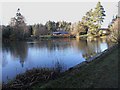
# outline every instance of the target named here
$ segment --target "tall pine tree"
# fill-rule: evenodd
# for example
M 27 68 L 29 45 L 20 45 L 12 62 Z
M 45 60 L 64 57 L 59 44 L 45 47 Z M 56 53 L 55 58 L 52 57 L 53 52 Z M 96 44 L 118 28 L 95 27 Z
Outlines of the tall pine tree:
M 94 35 L 98 33 L 98 29 L 101 28 L 102 23 L 104 19 L 104 16 L 106 16 L 105 13 L 105 11 L 103 7 L 100 2 L 98 2 L 94 10 L 92 8 L 91 10 L 87 12 L 85 16 L 83 16 L 82 21 L 88 28 L 89 26 L 88 34 L 93 34 Z
M 105 13 L 105 11 L 102 5 L 101 6 L 101 2 L 98 2 L 93 13 L 94 13 L 93 16 L 94 14 L 94 19 L 97 24 L 99 27 L 100 28 L 104 19 L 104 16 L 106 16 Z

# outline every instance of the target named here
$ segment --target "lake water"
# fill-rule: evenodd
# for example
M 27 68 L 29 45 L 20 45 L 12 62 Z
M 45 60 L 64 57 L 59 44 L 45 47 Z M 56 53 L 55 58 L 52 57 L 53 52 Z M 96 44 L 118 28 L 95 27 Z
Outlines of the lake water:
M 97 40 L 93 41 L 81 40 L 71 39 L 65 38 L 67 39 L 55 39 L 45 40 L 33 41 L 23 42 L 19 42 L 3 43 L 2 52 L 2 81 L 6 83 L 7 82 L 12 79 L 18 74 L 23 73 L 27 70 L 34 68 L 54 68 L 56 67 L 58 63 L 62 66 L 62 69 L 63 71 L 68 69 L 92 57 L 98 53 L 102 52 L 110 46 L 108 42 L 106 40 L 102 39 Z

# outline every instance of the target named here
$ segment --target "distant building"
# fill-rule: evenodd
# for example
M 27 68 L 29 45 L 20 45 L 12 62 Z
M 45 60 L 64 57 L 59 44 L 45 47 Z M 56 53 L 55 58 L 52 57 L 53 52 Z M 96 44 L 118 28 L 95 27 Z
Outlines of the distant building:
M 70 34 L 68 32 L 64 31 L 56 31 L 58 32 L 53 32 L 53 35 L 63 35 Z
M 101 28 L 97 30 L 101 31 L 101 33 L 106 35 L 110 34 L 110 30 L 107 28 Z
M 59 36 L 57 37 L 61 36 L 65 37 L 69 37 L 70 35 L 68 32 L 64 31 L 56 31 L 58 32 L 53 32 L 52 35 L 55 36 Z

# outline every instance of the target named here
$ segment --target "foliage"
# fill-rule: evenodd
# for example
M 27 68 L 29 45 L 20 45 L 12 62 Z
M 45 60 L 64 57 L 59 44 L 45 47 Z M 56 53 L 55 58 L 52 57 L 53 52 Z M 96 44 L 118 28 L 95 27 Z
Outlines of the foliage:
M 98 2 L 94 11 L 94 15 L 93 15 L 95 20 L 97 23 L 99 28 L 100 28 L 102 23 L 104 19 L 104 16 L 106 16 L 105 13 L 104 9 L 100 2 Z
M 50 34 L 51 33 L 57 31 L 61 31 L 59 30 L 66 31 L 70 31 L 71 23 L 70 22 L 62 21 L 56 22 L 48 20 L 50 21 L 46 22 L 45 26 L 46 26 Z
M 40 24 L 34 24 L 36 25 L 32 25 L 32 33 L 34 36 L 47 35 L 48 34 L 48 30 L 47 29 L 44 25 Z
M 3 39 L 6 38 L 10 39 L 11 40 L 21 40 L 28 37 L 30 35 L 29 32 L 29 31 L 25 22 L 25 18 L 24 17 L 19 11 L 19 8 L 18 10 L 15 17 L 11 18 L 10 25 L 6 26 L 2 26 L 2 30 L 3 34 L 2 33 Z
M 19 74 L 14 78 L 16 79 L 12 80 L 6 84 L 3 83 L 2 86 L 2 88 L 6 90 L 11 89 L 21 89 L 23 90 L 28 89 L 26 90 L 30 89 L 31 89 L 32 86 L 38 83 L 44 84 L 45 83 L 51 80 L 53 80 L 57 78 L 61 75 L 61 73 L 51 68 L 50 69 L 48 68 L 34 68 L 30 70 L 26 70 L 26 72 L 21 74 Z
M 85 16 L 83 16 L 82 21 L 88 28 L 89 26 L 88 34 L 96 35 L 98 32 L 98 30 L 101 26 L 104 19 L 103 17 L 105 16 L 105 12 L 103 7 L 100 2 L 98 2 L 94 10 L 92 8 L 91 10 L 87 12 Z
M 82 22 L 79 21 L 77 24 L 76 28 L 79 35 L 87 34 L 88 28 L 88 26 L 87 26 Z
M 54 31 L 55 31 L 55 22 L 49 21 L 47 22 L 46 22 L 45 26 L 46 26 L 49 32 L 50 33 Z
M 2 28 L 3 32 L 2 33 L 2 37 L 7 38 L 9 38 L 12 32 L 12 28 L 9 26 L 4 26 L 3 24 Z
M 70 22 L 63 21 L 59 22 L 56 23 L 59 23 L 59 27 L 57 29 L 66 31 L 70 31 L 71 22 L 70 24 Z
M 115 20 L 114 18 L 111 25 L 109 25 L 109 28 L 111 32 L 111 35 L 109 37 L 110 40 L 114 42 L 118 42 L 116 43 L 120 42 L 120 24 L 119 26 L 120 22 L 120 17 L 116 16 Z

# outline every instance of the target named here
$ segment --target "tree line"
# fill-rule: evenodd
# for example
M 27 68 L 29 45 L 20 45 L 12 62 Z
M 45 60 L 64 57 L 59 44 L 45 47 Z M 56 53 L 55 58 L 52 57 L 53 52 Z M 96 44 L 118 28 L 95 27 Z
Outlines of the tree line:
M 15 17 L 11 18 L 10 23 L 10 24 L 6 26 L 2 25 L 2 33 L 3 39 L 17 40 L 21 40 L 31 37 L 31 35 L 38 37 L 38 36 L 43 35 L 50 35 L 54 32 L 59 31 L 66 31 L 70 33 L 71 35 L 72 33 L 72 31 L 75 35 L 79 34 L 77 35 L 89 35 L 87 36 L 94 35 L 92 36 L 97 35 L 99 36 L 99 28 L 101 28 L 101 26 L 104 20 L 105 15 L 106 17 L 104 7 L 101 5 L 101 1 L 100 3 L 99 1 L 94 9 L 91 9 L 83 16 L 81 21 L 74 23 L 76 24 L 69 22 L 63 21 L 53 22 L 55 21 L 50 21 L 50 20 L 45 23 L 45 25 L 41 24 L 27 25 L 25 19 L 25 17 L 20 13 L 20 9 L 18 9 L 18 10 Z
M 37 23 L 39 24 L 29 25 L 27 25 L 25 21 L 25 17 L 18 11 L 21 9 L 18 9 L 18 10 L 15 17 L 11 18 L 10 23 L 10 24 L 6 26 L 4 25 L 0 26 L 2 27 L 2 35 L 3 39 L 16 40 L 23 40 L 27 38 L 31 37 L 31 35 L 36 36 L 34 37 L 39 37 L 41 35 L 51 35 L 53 31 L 54 32 L 57 31 L 62 31 L 60 30 L 64 31 L 68 31 L 69 33 L 71 24 L 70 22 L 62 21 L 57 22 L 51 21 L 49 19 L 48 23 L 47 21 L 45 25 L 41 24 Z
M 71 24 L 70 22 L 62 21 L 57 22 L 51 21 L 49 19 L 48 23 L 47 21 L 45 25 L 41 24 L 37 23 L 39 24 L 29 25 L 28 26 L 25 22 L 25 18 L 19 13 L 20 16 L 19 17 L 16 13 L 16 17 L 12 18 L 9 25 L 6 26 L 2 25 L 2 35 L 3 39 L 18 40 L 23 40 L 27 38 L 31 37 L 31 35 L 36 36 L 34 37 L 39 37 L 41 35 L 50 35 L 53 33 L 51 32 L 64 31 L 68 31 L 69 33 Z

